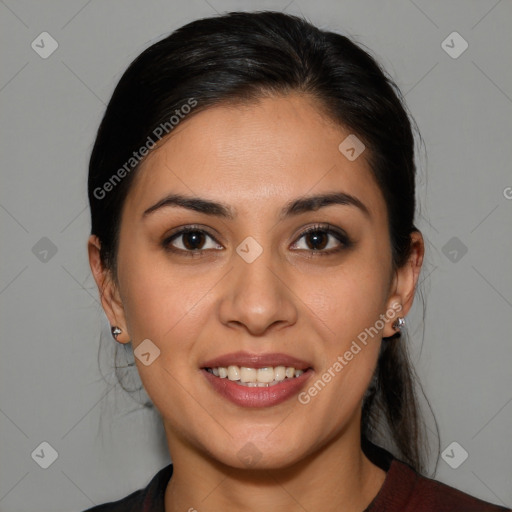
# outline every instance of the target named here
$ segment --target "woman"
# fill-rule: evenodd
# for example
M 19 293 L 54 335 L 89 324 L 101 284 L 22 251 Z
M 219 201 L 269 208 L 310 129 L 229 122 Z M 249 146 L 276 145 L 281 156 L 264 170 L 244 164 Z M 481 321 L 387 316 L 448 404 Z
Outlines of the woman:
M 412 305 L 424 254 L 424 239 L 414 225 L 415 201 L 414 136 L 397 88 L 367 53 L 341 35 L 319 30 L 302 19 L 275 12 L 238 13 L 192 22 L 144 51 L 129 67 L 117 86 L 100 127 L 90 162 L 89 187 L 92 227 L 88 248 L 90 264 L 115 341 L 132 345 L 141 382 L 162 417 L 172 464 L 162 469 L 146 487 L 117 502 L 95 507 L 94 511 L 342 510 L 347 511 L 492 511 L 505 510 L 420 475 L 424 468 L 422 424 L 414 391 L 413 374 L 400 333 Z M 377 445 L 391 446 L 393 454 Z

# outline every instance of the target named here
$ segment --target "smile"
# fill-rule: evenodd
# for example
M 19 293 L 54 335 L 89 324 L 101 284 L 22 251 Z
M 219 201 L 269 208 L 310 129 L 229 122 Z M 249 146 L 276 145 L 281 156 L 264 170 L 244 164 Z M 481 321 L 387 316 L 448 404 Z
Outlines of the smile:
M 206 368 L 207 371 L 217 377 L 231 381 L 239 385 L 249 387 L 268 387 L 273 386 L 288 379 L 293 379 L 301 376 L 305 371 L 290 366 L 288 367 L 283 366 L 256 368 L 233 365 L 225 367 Z

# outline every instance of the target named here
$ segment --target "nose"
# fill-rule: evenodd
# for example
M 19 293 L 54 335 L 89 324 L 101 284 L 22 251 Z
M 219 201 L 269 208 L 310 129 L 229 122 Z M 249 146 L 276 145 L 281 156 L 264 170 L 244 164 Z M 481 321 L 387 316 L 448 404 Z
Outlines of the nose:
M 276 258 L 270 250 L 264 250 L 258 258 L 250 263 L 243 260 L 238 254 L 234 254 L 234 267 L 228 276 L 220 305 L 219 313 L 221 320 L 225 325 L 245 330 L 254 336 L 262 336 L 272 329 L 278 329 L 295 324 L 298 317 L 297 301 L 299 300 L 293 292 L 289 274 L 284 267 L 273 262 Z

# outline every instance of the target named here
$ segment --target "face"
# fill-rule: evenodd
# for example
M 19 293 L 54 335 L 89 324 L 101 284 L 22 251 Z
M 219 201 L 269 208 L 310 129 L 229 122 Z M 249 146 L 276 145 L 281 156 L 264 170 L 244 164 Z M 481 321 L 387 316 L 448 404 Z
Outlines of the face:
M 202 112 L 176 126 L 171 137 L 150 155 L 137 175 L 123 208 L 118 255 L 118 285 L 113 292 L 114 302 L 106 308 L 112 323 L 122 326 L 134 349 L 159 355 L 148 365 L 135 358 L 143 385 L 162 416 L 171 452 L 185 446 L 198 453 L 234 467 L 242 467 L 257 457 L 260 467 L 284 467 L 299 461 L 351 432 L 358 435 L 361 402 L 375 367 L 382 337 L 391 335 L 401 301 L 392 264 L 386 204 L 371 174 L 365 152 L 351 162 L 337 147 L 351 133 L 326 120 L 312 99 L 297 94 L 285 97 L 264 99 L 249 106 L 218 106 Z M 177 204 L 171 195 L 204 200 Z M 230 379 L 274 381 L 270 386 Z M 312 196 L 330 195 L 330 201 L 311 201 Z

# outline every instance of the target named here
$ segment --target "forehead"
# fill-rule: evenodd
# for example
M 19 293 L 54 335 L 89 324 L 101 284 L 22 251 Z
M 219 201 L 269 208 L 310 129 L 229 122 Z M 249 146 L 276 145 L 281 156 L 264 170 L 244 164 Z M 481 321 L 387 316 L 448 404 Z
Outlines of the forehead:
M 134 210 L 142 210 L 165 193 L 174 192 L 217 199 L 234 205 L 236 211 L 270 207 L 273 202 L 281 204 L 294 197 L 334 190 L 346 192 L 362 199 L 374 217 L 385 216 L 385 203 L 369 166 L 367 148 L 352 162 L 340 151 L 339 146 L 351 133 L 325 116 L 317 103 L 308 96 L 293 94 L 285 97 L 270 97 L 248 104 L 219 105 L 195 114 L 178 125 L 157 149 L 153 150 L 140 167 L 126 201 Z

